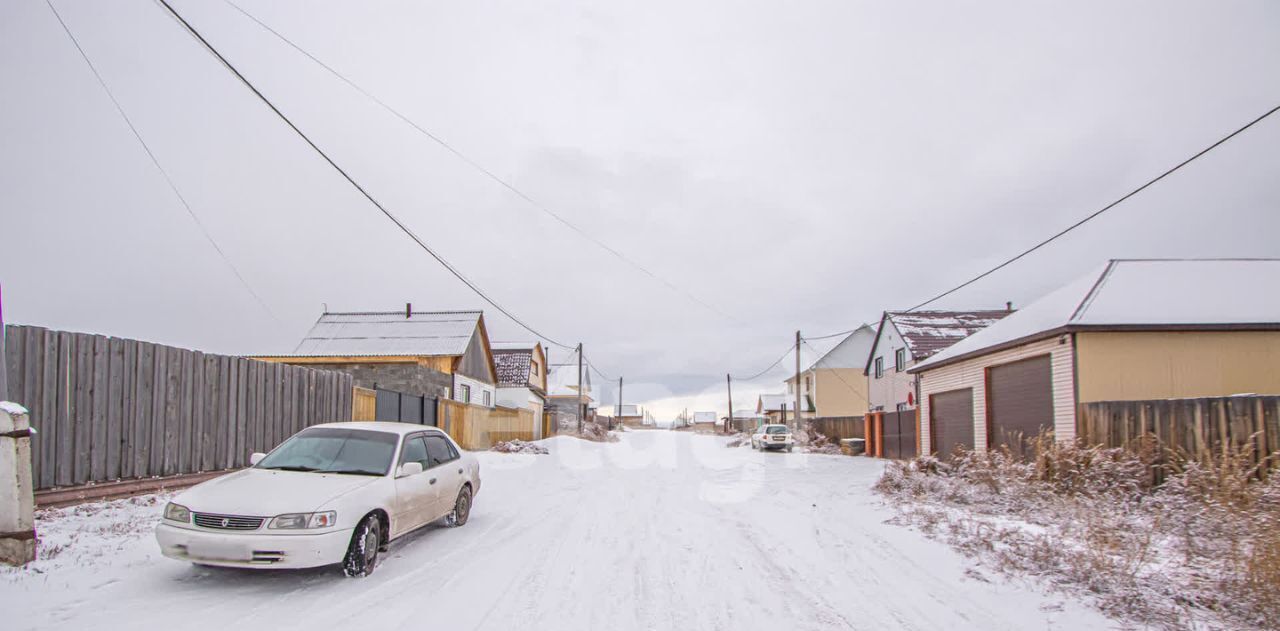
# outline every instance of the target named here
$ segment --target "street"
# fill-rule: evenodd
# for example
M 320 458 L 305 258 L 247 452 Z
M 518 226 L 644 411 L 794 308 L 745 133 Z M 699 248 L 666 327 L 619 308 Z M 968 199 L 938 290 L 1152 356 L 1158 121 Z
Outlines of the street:
M 883 464 L 868 458 L 758 452 L 724 447 L 724 438 L 663 431 L 625 432 L 621 443 L 599 444 L 563 437 L 543 441 L 551 455 L 480 454 L 484 484 L 468 524 L 460 529 L 430 527 L 394 544 L 372 577 L 347 580 L 334 568 L 295 572 L 199 568 L 160 557 L 150 530 L 163 503 L 94 513 L 69 509 L 38 524 L 50 537 L 41 546 L 65 546 L 52 557 L 20 570 L 0 570 L 0 606 L 6 613 L 5 628 L 182 629 L 231 628 L 312 629 L 677 629 L 1101 629 L 1113 626 L 1086 604 L 978 569 L 943 544 L 904 527 L 884 523 L 891 514 L 871 488 Z

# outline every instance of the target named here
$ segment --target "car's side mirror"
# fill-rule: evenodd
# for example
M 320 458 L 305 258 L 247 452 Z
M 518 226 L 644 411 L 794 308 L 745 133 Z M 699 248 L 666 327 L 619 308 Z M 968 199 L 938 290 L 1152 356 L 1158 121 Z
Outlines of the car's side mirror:
M 263 460 L 266 456 L 266 454 L 261 452 L 255 452 L 250 455 L 249 459 L 249 463 L 251 466 L 255 466 Z
M 419 474 L 423 472 L 422 463 L 415 461 L 403 463 L 400 467 L 397 477 L 407 477 Z

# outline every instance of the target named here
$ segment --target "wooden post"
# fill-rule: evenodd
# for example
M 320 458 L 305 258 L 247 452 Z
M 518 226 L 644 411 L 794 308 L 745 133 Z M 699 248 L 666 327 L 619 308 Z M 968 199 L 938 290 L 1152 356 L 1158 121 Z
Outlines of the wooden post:
M 17 404 L 5 403 L 0 406 L 0 563 L 20 566 L 35 560 L 34 495 L 31 465 L 30 438 L 31 433 L 27 411 Z
M 585 404 L 583 400 L 583 346 L 580 342 L 577 346 L 577 411 L 577 425 L 578 433 L 581 434 L 583 430 L 585 411 Z
M 733 412 L 731 378 L 731 374 L 726 374 L 728 402 L 729 409 L 725 429 L 725 434 L 729 433 L 734 421 Z
M 794 421 L 794 427 L 798 429 L 799 425 L 801 406 L 801 332 L 797 330 L 795 336 L 795 398 Z

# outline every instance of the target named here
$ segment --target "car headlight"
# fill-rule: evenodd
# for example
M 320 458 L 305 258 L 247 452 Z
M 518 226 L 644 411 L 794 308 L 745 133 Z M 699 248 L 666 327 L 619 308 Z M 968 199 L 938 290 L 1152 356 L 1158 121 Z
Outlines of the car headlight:
M 336 522 L 336 511 L 325 511 L 323 512 L 285 514 L 274 517 L 268 525 L 269 529 L 311 529 L 332 527 Z
M 171 502 L 166 504 L 163 515 L 166 520 L 188 523 L 191 521 L 191 516 L 190 511 L 187 507 Z

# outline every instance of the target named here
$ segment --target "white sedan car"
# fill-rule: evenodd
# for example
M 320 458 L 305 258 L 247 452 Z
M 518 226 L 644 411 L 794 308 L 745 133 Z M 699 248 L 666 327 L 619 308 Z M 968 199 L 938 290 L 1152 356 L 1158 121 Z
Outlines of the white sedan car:
M 206 565 L 253 568 L 302 568 L 340 564 L 348 576 L 370 575 L 389 541 L 442 518 L 449 527 L 466 524 L 474 496 L 480 489 L 479 465 L 473 456 L 461 451 L 447 434 L 433 427 L 396 422 L 348 422 L 316 425 L 297 433 L 268 454 L 254 453 L 251 467 L 197 485 L 172 498 L 155 533 L 164 556 Z
M 794 448 L 794 439 L 789 427 L 781 424 L 767 424 L 761 426 L 751 438 L 751 444 L 753 448 L 759 450 L 784 449 L 789 452 Z

